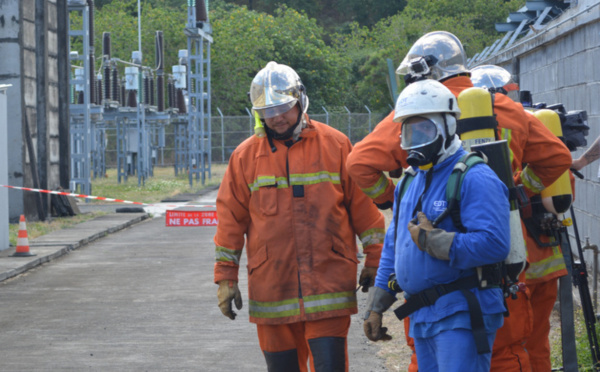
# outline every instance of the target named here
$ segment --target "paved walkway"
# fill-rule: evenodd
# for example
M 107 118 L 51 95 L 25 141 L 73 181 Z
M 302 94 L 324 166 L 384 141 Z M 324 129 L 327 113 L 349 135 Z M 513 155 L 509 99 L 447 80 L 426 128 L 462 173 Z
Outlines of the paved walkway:
M 212 267 L 214 263 L 213 227 L 165 227 L 164 211 L 182 206 L 213 204 L 217 195 L 214 191 L 190 201 L 180 200 L 157 204 L 147 213 L 110 213 L 79 225 L 30 240 L 30 247 L 33 257 L 10 257 L 11 248 L 0 255 L 0 294 L 6 302 L 0 320 L 4 331 L 0 338 L 4 347 L 0 354 L 7 371 L 43 370 L 44 360 L 52 360 L 52 370 L 88 370 L 117 371 L 121 370 L 186 371 L 256 371 L 267 370 L 257 342 L 254 325 L 248 323 L 246 270 L 240 270 L 240 287 L 245 305 L 234 322 L 221 315 L 216 303 L 216 287 L 212 282 Z M 376 356 L 379 346 L 369 342 L 362 333 L 362 318 L 357 314 L 352 319 L 348 343 L 351 372 L 385 372 L 384 360 Z M 92 208 L 109 210 L 120 205 L 102 206 L 87 204 L 80 207 L 83 213 Z M 367 295 L 359 292 L 359 312 L 363 314 Z M 30 270 L 48 262 L 53 264 Z M 241 266 L 245 266 L 245 254 Z

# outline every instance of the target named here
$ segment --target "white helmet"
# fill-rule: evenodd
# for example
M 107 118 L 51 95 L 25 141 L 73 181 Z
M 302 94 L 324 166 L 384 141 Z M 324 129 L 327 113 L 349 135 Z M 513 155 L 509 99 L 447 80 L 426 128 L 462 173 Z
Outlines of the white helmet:
M 518 85 L 514 82 L 513 75 L 505 69 L 501 67 L 493 65 L 484 65 L 473 68 L 471 71 L 471 80 L 474 86 L 487 89 L 490 91 L 506 94 L 511 91 L 517 90 L 519 89 Z
M 461 114 L 456 98 L 449 89 L 436 80 L 427 79 L 417 81 L 407 86 L 400 94 L 396 102 L 394 121 L 402 123 L 401 136 L 401 147 L 408 152 L 407 163 L 412 166 L 423 166 L 436 164 L 455 152 L 460 146 L 460 141 L 456 135 L 456 123 Z
M 404 75 L 411 74 L 417 76 L 425 76 L 439 81 L 445 78 L 462 73 L 469 73 L 466 67 L 467 61 L 466 54 L 460 40 L 454 35 L 445 31 L 435 31 L 426 34 L 416 41 L 413 45 L 396 71 L 397 74 Z
M 253 105 L 252 110 L 262 119 L 274 117 L 289 111 L 296 103 L 300 104 L 301 113 L 306 113 L 308 106 L 308 98 L 306 95 L 305 88 L 299 76 L 291 67 L 271 61 L 261 70 L 257 74 L 252 81 L 249 94 Z
M 433 113 L 449 113 L 454 115 L 457 120 L 460 116 L 460 109 L 458 106 L 456 98 L 448 88 L 438 81 L 428 79 L 419 81 L 409 85 L 400 93 L 396 103 L 394 121 L 401 122 L 407 117 Z

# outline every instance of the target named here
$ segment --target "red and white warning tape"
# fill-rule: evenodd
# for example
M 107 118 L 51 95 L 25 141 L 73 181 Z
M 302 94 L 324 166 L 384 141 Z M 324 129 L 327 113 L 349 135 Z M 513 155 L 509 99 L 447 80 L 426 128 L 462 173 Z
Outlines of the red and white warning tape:
M 92 199 L 106 201 L 137 205 L 150 206 L 156 206 L 156 204 L 150 204 L 139 202 L 97 196 L 71 193 L 65 192 L 31 188 L 14 186 L 6 185 L 0 185 L 2 187 L 27 191 L 34 192 L 38 192 L 42 193 L 59 195 L 70 196 L 78 198 Z M 207 208 L 216 208 L 216 205 L 186 205 L 186 207 Z
M 117 199 L 89 195 L 69 193 L 65 192 L 48 190 L 31 188 L 22 187 L 5 185 L 0 185 L 0 186 L 13 189 L 17 189 L 27 191 L 45 193 L 50 194 L 70 196 L 80 198 L 93 199 L 107 201 L 117 202 L 129 204 L 144 205 L 153 205 L 144 203 Z

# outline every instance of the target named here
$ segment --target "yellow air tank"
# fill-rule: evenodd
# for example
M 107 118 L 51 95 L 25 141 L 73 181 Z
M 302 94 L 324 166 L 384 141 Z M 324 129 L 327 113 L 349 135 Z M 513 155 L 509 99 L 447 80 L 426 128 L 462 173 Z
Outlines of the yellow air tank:
M 510 223 L 511 245 L 509 255 L 504 261 L 506 269 L 504 275 L 505 283 L 513 288 L 512 294 L 514 298 L 519 275 L 526 267 L 526 251 L 516 195 L 510 160 L 510 151 L 506 140 L 497 141 L 496 134 L 497 123 L 493 114 L 493 105 L 491 93 L 484 88 L 474 87 L 464 90 L 458 97 L 458 104 L 461 111 L 461 116 L 457 123 L 457 131 L 463 143 L 463 147 L 468 151 L 477 151 L 486 155 L 490 167 L 505 184 L 510 191 Z
M 567 170 L 551 185 L 547 187 L 541 192 L 542 202 L 546 210 L 558 216 L 566 212 L 569 208 L 572 202 L 572 190 L 569 175 L 569 171 Z M 542 122 L 552 133 L 558 137 L 562 137 L 562 129 L 559 116 L 555 111 L 547 109 L 542 109 L 535 112 L 534 116 Z
M 497 123 L 493 115 L 492 95 L 486 89 L 477 87 L 472 87 L 461 92 L 457 98 L 459 107 L 461 111 L 461 118 L 457 122 L 457 131 L 463 143 L 464 150 L 471 151 L 471 146 L 496 141 L 496 131 Z

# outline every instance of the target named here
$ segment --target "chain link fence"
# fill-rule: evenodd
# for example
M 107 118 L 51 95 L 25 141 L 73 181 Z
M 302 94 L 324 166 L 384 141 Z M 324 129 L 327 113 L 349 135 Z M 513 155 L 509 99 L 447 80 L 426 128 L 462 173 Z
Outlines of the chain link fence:
M 246 139 L 254 134 L 254 119 L 249 114 L 244 116 L 224 116 L 217 107 L 218 116 L 212 116 L 210 132 L 211 144 L 211 159 L 213 163 L 227 163 L 231 154 L 238 145 Z M 309 113 L 309 119 L 319 121 L 337 129 L 347 135 L 353 144 L 359 141 L 372 131 L 376 124 L 384 118 L 390 112 L 372 112 L 365 106 L 365 113 L 353 113 L 344 107 L 328 110 L 323 107 L 321 113 Z M 155 166 L 174 166 L 176 162 L 177 138 L 176 125 L 170 123 L 164 127 L 164 137 L 154 132 L 149 136 L 153 146 L 153 160 Z M 105 143 L 105 163 L 108 168 L 117 168 L 116 128 L 106 126 L 102 129 Z

